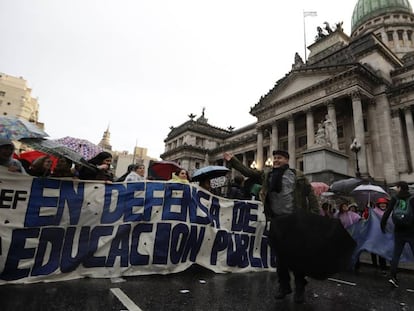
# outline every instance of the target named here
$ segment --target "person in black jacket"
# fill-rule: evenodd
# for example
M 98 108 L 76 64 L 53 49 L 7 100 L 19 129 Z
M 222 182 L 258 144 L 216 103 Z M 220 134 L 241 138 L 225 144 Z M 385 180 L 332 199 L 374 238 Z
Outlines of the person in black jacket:
M 398 282 L 397 275 L 398 264 L 403 250 L 406 243 L 409 243 L 414 256 L 414 221 L 409 225 L 405 225 L 395 224 L 394 229 L 394 249 L 392 259 L 390 265 L 390 277 L 389 281 L 393 286 L 397 288 L 399 286 Z M 409 192 L 409 188 L 407 182 L 401 181 L 396 184 L 396 188 L 397 194 L 391 200 L 387 208 L 382 217 L 381 222 L 381 229 L 384 234 L 385 231 L 387 220 L 391 214 L 399 199 L 405 200 L 411 196 Z
M 91 165 L 89 167 L 85 166 L 82 166 L 79 171 L 79 179 L 86 180 L 101 180 L 105 181 L 112 182 L 114 178 L 114 176 L 111 170 L 112 156 L 109 152 L 102 151 L 94 157 L 87 162 Z

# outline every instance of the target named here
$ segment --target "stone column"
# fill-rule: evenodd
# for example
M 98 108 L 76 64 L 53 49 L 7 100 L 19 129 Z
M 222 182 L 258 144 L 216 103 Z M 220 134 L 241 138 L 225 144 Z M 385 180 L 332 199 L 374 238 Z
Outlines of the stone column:
M 292 169 L 296 167 L 296 155 L 295 136 L 295 127 L 293 115 L 288 116 L 288 150 L 290 157 L 289 161 L 289 165 Z
M 209 157 L 208 153 L 205 154 L 204 165 L 207 166 L 209 165 Z
M 383 159 L 382 158 L 378 133 L 378 127 L 376 113 L 376 105 L 375 100 L 371 100 L 368 104 L 368 115 L 367 113 L 368 121 L 368 128 L 371 140 L 372 150 L 372 161 L 370 162 L 372 165 L 372 169 L 370 166 L 370 169 L 374 178 L 383 178 L 383 173 L 381 169 Z
M 361 97 L 360 93 L 356 92 L 352 94 L 353 121 L 354 125 L 355 137 L 361 145 L 361 149 L 358 154 L 358 159 L 360 172 L 362 176 L 368 176 L 367 158 L 366 153 L 365 138 L 365 134 L 363 118 L 362 107 Z
M 278 141 L 279 139 L 278 134 L 278 130 L 277 121 L 274 121 L 274 123 L 272 123 L 272 127 L 271 140 L 270 154 L 272 154 L 273 151 L 278 149 Z
M 413 117 L 411 109 L 411 107 L 405 107 L 404 111 L 407 131 L 408 141 L 408 150 L 410 155 L 411 165 L 414 166 L 414 132 Z
M 263 129 L 261 128 L 257 128 L 257 154 L 256 163 L 256 167 L 258 170 L 262 170 L 263 166 Z
M 392 119 L 391 121 L 392 129 L 392 135 L 393 151 L 394 149 L 397 157 L 398 172 L 402 173 L 407 171 L 408 169 L 407 155 L 406 148 L 409 147 L 405 145 L 403 137 L 403 130 L 400 115 L 400 109 L 396 109 L 391 111 L 391 115 Z
M 387 183 L 393 183 L 398 181 L 399 177 L 397 173 L 397 168 L 394 150 L 393 151 L 392 136 L 391 137 L 392 130 L 391 113 L 389 104 L 388 99 L 384 91 L 382 93 L 376 96 L 377 110 L 378 117 L 378 121 L 379 129 L 378 127 L 380 146 L 381 146 L 382 158 L 384 159 L 383 163 L 382 168 L 384 172 L 384 176 Z
M 329 103 L 328 101 L 327 107 L 328 115 L 332 122 L 334 129 L 333 133 L 334 137 L 331 137 L 332 148 L 336 150 L 339 150 L 338 139 L 337 132 L 337 128 L 336 111 L 335 107 L 332 101 L 330 101 Z
M 315 134 L 314 119 L 313 112 L 310 107 L 306 111 L 306 118 L 307 138 L 307 147 L 308 149 L 312 147 L 315 143 Z

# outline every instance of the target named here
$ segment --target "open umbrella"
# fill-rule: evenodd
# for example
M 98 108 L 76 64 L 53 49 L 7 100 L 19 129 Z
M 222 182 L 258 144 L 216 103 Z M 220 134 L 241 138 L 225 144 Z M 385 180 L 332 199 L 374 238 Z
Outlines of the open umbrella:
M 80 154 L 84 159 L 88 160 L 92 158 L 98 154 L 99 153 L 103 151 L 103 148 L 85 139 L 78 138 L 67 136 L 62 138 L 61 138 L 53 140 L 53 141 L 70 148 Z
M 56 157 L 64 157 L 72 161 L 77 164 L 92 167 L 83 157 L 81 154 L 64 145 L 61 144 L 53 140 L 41 139 L 36 139 L 32 138 L 30 139 L 24 138 L 26 139 L 21 139 L 21 142 L 24 143 L 34 149 Z
M 58 160 L 55 156 L 36 150 L 32 150 L 34 151 L 26 151 L 21 153 L 16 157 L 22 164 L 25 168 L 26 169 L 37 159 L 41 157 L 46 156 L 48 155 L 52 161 L 52 170 L 55 168 Z
M 351 191 L 351 195 L 355 198 L 355 201 L 359 203 L 359 206 L 371 206 L 371 202 L 375 202 L 378 198 L 383 197 L 389 199 L 389 195 L 382 187 L 375 185 L 369 184 L 365 184 L 367 185 L 360 185 L 356 187 Z
M 223 166 L 206 166 L 195 171 L 192 176 L 192 181 L 200 181 L 206 179 L 211 179 L 219 177 L 224 176 L 230 171 L 227 167 Z
M 338 219 L 332 219 L 314 214 L 298 211 L 299 212 L 283 216 L 274 218 L 271 222 L 269 234 L 269 243 L 275 250 L 277 256 L 283 256 L 288 265 L 293 270 L 303 271 L 307 276 L 317 279 L 324 279 L 336 273 L 346 270 L 349 266 L 356 243 L 342 225 Z
M 339 194 L 350 194 L 350 193 L 354 188 L 363 183 L 363 180 L 359 178 L 347 178 L 349 179 L 344 179 L 333 182 L 330 186 L 330 191 Z
M 32 123 L 27 120 L 16 117 L 6 116 L 0 116 L 0 138 L 8 139 L 13 140 L 19 140 L 23 138 L 43 138 L 49 136 L 48 134 L 38 127 L 33 123 Z
M 172 174 L 181 168 L 176 162 L 170 161 L 150 161 L 148 169 L 148 179 L 155 180 L 168 180 L 172 178 Z

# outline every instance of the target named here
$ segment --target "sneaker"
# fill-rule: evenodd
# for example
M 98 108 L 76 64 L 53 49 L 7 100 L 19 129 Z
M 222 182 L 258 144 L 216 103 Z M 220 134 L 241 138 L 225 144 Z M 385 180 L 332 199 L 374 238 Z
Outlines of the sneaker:
M 392 287 L 398 288 L 399 286 L 398 280 L 394 277 L 391 277 L 388 281 L 394 286 Z
M 288 295 L 292 293 L 292 290 L 290 286 L 288 287 L 286 287 L 280 286 L 278 291 L 275 295 L 274 297 L 278 300 L 283 299 Z

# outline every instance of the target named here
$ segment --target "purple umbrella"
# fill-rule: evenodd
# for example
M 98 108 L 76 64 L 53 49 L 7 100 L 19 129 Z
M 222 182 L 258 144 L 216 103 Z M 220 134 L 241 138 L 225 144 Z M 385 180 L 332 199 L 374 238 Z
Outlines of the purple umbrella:
M 88 160 L 92 158 L 98 154 L 99 153 L 103 151 L 103 148 L 85 139 L 78 138 L 67 136 L 62 138 L 56 139 L 54 141 L 62 145 L 66 146 L 80 154 L 82 157 Z

